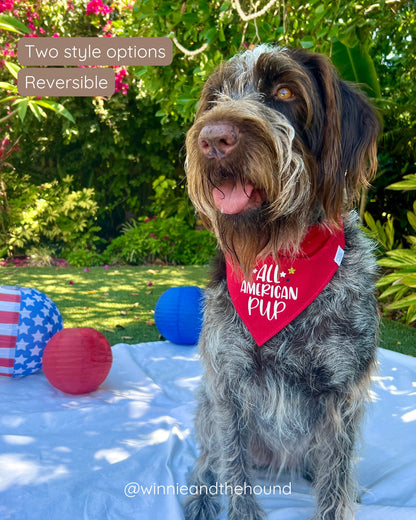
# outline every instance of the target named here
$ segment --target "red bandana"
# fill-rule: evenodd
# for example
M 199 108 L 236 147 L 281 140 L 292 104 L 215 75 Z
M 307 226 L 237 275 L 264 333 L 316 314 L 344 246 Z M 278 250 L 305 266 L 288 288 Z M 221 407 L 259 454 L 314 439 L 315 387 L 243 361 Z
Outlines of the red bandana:
M 306 309 L 323 290 L 332 278 L 342 261 L 344 253 L 345 242 L 343 226 L 340 230 L 329 230 L 323 226 L 316 225 L 310 228 L 301 246 L 301 253 L 296 257 L 279 256 L 278 263 L 270 256 L 263 260 L 258 261 L 254 270 L 251 281 L 244 280 L 240 273 L 233 270 L 231 263 L 227 260 L 227 282 L 230 295 L 237 312 L 251 333 L 258 346 L 262 345 L 275 335 Z

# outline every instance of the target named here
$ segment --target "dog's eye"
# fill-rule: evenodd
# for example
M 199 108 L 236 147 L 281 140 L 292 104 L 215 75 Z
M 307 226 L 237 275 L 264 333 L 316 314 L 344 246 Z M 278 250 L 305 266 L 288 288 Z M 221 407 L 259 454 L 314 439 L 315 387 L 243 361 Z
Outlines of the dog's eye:
M 275 97 L 279 100 L 289 100 L 294 98 L 295 97 L 292 91 L 287 87 L 281 87 L 276 90 Z

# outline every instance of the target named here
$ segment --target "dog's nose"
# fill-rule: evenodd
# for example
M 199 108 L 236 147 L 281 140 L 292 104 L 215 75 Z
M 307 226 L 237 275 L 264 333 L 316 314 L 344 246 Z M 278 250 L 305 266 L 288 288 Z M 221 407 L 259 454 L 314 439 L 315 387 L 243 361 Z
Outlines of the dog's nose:
M 230 124 L 226 123 L 213 123 L 203 127 L 199 135 L 198 142 L 203 154 L 208 158 L 221 158 L 227 156 L 235 147 L 239 138 L 239 133 L 237 128 Z

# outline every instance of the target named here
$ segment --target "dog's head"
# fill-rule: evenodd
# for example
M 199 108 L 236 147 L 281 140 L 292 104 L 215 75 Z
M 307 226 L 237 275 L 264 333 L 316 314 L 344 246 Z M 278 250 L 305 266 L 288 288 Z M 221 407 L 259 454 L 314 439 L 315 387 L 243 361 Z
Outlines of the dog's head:
M 353 203 L 362 186 L 367 186 L 377 167 L 376 146 L 379 124 L 371 106 L 363 94 L 339 79 L 335 69 L 324 56 L 300 50 L 283 50 L 263 45 L 234 57 L 214 71 L 204 86 L 195 122 L 187 134 L 186 143 L 187 156 L 186 165 L 189 194 L 206 227 L 214 231 L 222 248 L 247 275 L 258 256 L 276 255 L 279 250 L 296 251 L 309 225 L 319 219 L 336 226 L 342 213 Z

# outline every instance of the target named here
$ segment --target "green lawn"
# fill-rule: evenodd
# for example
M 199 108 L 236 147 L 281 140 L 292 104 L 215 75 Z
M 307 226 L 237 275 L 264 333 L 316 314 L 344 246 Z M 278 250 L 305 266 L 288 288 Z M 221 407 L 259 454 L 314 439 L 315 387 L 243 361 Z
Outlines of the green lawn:
M 61 312 L 66 327 L 93 327 L 106 335 L 112 345 L 119 343 L 137 343 L 159 340 L 159 333 L 154 325 L 153 313 L 157 300 L 164 291 L 173 286 L 194 285 L 204 287 L 207 282 L 207 268 L 194 266 L 180 267 L 152 267 L 146 266 L 128 267 L 91 267 L 87 273 L 81 268 L 72 267 L 66 268 L 0 268 L 1 285 L 18 285 L 37 289 L 48 295 L 57 305 Z M 388 320 L 383 320 L 380 345 L 385 348 L 416 356 L 416 329 Z
M 159 340 L 159 334 L 153 322 L 153 313 L 157 300 L 164 291 L 172 286 L 193 285 L 203 286 L 206 282 L 207 269 L 202 267 L 128 267 L 107 268 L 101 267 L 91 267 L 88 272 L 76 267 L 62 268 L 0 268 L 1 285 L 18 285 L 37 289 L 43 292 L 55 302 L 63 316 L 65 327 L 92 327 L 106 335 L 112 345 L 119 343 L 135 343 Z
M 416 329 L 387 319 L 383 319 L 380 331 L 380 347 L 416 357 Z

